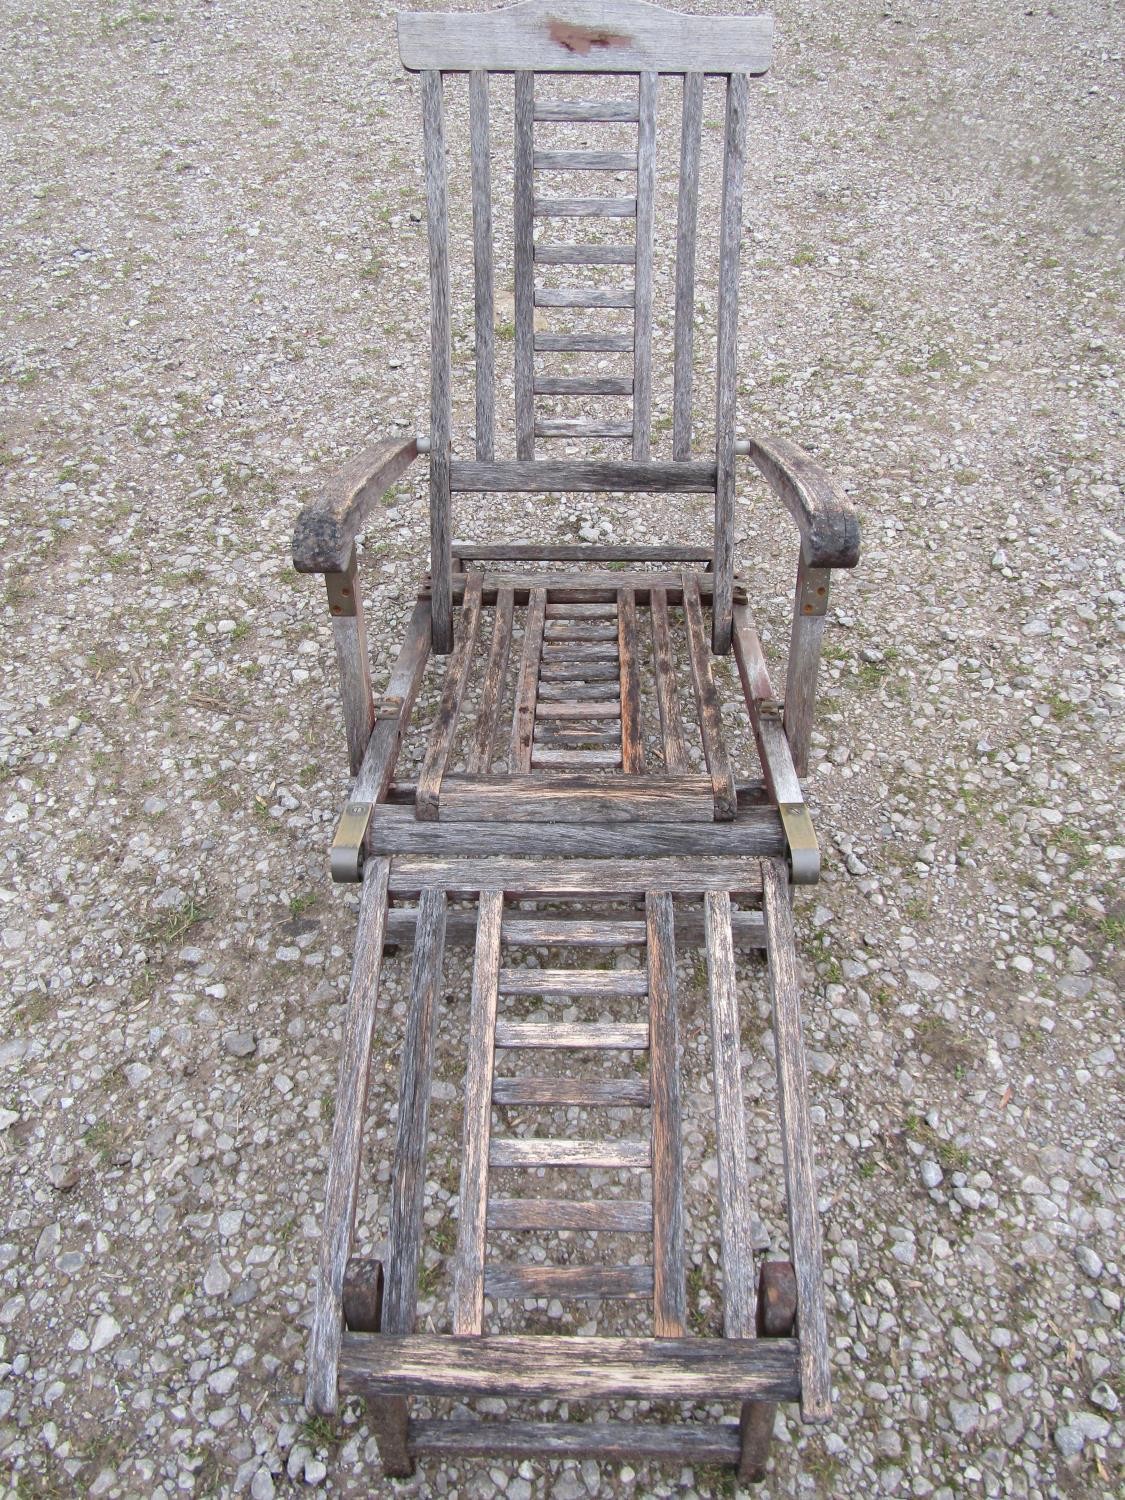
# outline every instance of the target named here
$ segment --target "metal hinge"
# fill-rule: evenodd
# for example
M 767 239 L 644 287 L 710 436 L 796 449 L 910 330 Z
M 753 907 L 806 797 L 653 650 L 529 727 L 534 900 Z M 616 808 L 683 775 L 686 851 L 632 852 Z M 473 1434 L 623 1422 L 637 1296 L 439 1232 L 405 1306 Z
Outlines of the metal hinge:
M 365 840 L 372 813 L 372 804 L 368 802 L 349 802 L 345 806 L 337 827 L 330 853 L 330 871 L 332 879 L 339 883 L 355 883 L 362 879 L 365 856 Z
M 792 884 L 797 885 L 809 885 L 818 883 L 820 872 L 820 850 L 814 827 L 806 804 L 802 803 L 780 803 L 778 808 L 787 845 Z

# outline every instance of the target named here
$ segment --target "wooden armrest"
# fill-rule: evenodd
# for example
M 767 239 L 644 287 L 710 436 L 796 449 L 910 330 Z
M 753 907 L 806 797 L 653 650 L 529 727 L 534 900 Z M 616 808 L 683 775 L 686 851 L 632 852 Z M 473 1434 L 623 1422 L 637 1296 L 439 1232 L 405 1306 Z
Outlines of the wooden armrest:
M 296 523 L 293 541 L 293 560 L 297 571 L 309 573 L 333 573 L 347 570 L 353 544 L 372 506 L 401 475 L 418 454 L 417 438 L 391 439 L 373 445 L 344 467 L 329 483 L 318 497 L 303 508 Z
M 860 533 L 858 521 L 850 502 L 826 470 L 796 445 L 781 437 L 752 438 L 746 443 L 746 450 L 774 492 L 783 502 L 799 528 L 805 562 L 811 567 L 853 568 L 859 560 Z

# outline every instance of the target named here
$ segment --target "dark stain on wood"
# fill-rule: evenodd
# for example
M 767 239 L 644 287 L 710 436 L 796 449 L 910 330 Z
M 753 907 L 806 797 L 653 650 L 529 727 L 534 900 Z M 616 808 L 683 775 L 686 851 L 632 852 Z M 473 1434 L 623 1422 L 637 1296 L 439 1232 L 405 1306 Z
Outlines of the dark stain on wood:
M 607 48 L 617 46 L 628 46 L 631 37 L 602 28 L 578 25 L 549 17 L 548 32 L 551 40 L 569 52 L 584 56 L 588 55 L 594 48 Z

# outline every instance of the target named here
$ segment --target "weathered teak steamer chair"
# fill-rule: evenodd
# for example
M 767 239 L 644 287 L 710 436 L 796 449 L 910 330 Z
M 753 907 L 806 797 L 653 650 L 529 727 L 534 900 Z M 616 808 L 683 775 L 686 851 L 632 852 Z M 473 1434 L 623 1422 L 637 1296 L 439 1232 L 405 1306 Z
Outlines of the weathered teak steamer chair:
M 791 887 L 817 881 L 820 856 L 802 790 L 831 569 L 857 563 L 859 530 L 848 502 L 819 466 L 785 439 L 736 436 L 736 336 L 743 173 L 751 81 L 770 65 L 772 24 L 766 17 L 689 17 L 630 0 L 535 0 L 489 14 L 403 14 L 398 21 L 403 64 L 421 74 L 431 287 L 432 416 L 428 436 L 378 442 L 301 514 L 294 543 L 297 568 L 325 574 L 354 780 L 331 851 L 333 877 L 363 883 L 340 1069 L 307 1377 L 309 1407 L 328 1414 L 353 1393 L 367 1397 L 386 1473 L 405 1475 L 421 1453 L 577 1454 L 736 1464 L 745 1479 L 762 1476 L 776 1401 L 795 1400 L 808 1423 L 829 1416 L 830 1388 L 822 1267 L 791 908 Z M 475 545 L 450 540 L 454 496 L 511 493 L 701 493 L 714 496 L 714 535 L 706 547 Z M 723 1298 L 723 1338 L 687 1336 L 676 942 L 704 944 L 711 1023 Z M 459 1223 L 447 1330 L 415 1332 L 436 1008 L 446 942 L 466 930 L 475 950 L 465 1065 Z M 429 468 L 431 567 L 382 698 L 372 695 L 354 540 L 379 497 L 421 456 Z M 765 948 L 772 1006 L 789 1230 L 788 1260 L 754 1265 L 734 949 Z M 384 1262 L 352 1254 L 369 1065 L 384 945 L 414 942 Z M 800 544 L 784 704 L 776 698 L 733 557 L 735 485 L 745 463 L 755 464 L 798 526 Z M 451 348 L 443 89 L 468 79 L 475 299 L 475 452 L 457 455 L 451 432 Z M 726 96 L 718 293 L 715 443 L 692 456 L 693 291 L 704 75 L 720 77 Z M 652 456 L 653 231 L 657 92 L 670 74 L 682 109 L 674 306 L 674 401 L 670 460 Z M 514 73 L 515 460 L 496 456 L 489 77 Z M 634 1398 L 738 1403 L 737 1424 L 411 1419 L 411 1396 L 597 1402 Z M 636 1337 L 490 1333 L 489 1308 L 527 1298 L 629 1299 L 644 1321 Z M 494 1254 L 525 1232 L 648 1236 L 648 1265 L 523 1264 Z M 761 768 L 758 780 L 735 777 L 711 659 L 733 651 Z M 441 696 L 416 782 L 393 780 L 429 653 L 446 658 Z M 528 1120 L 570 1107 L 636 1111 L 630 1140 L 529 1135 Z M 626 123 L 627 151 L 540 149 L 549 122 Z M 535 308 L 631 308 L 629 332 L 540 332 Z M 562 420 L 537 414 L 537 396 L 632 397 L 627 419 Z M 632 355 L 629 375 L 545 376 L 546 356 L 571 351 Z M 629 196 L 549 197 L 555 172 L 630 173 Z M 632 950 L 637 968 L 526 967 L 531 950 Z M 626 287 L 561 291 L 539 285 L 544 267 L 620 266 Z M 564 1000 L 625 999 L 631 1020 L 587 1023 L 560 1018 Z M 651 1188 L 628 1198 L 590 1191 L 589 1169 L 633 1169 Z M 539 443 L 585 436 L 622 457 L 543 458 Z M 559 92 L 557 74 L 613 75 L 582 103 Z M 509 1019 L 512 998 L 531 995 L 557 1020 Z M 544 1167 L 574 1184 L 573 1196 L 536 1197 Z M 646 749 L 641 710 L 645 700 L 659 740 Z M 600 1053 L 601 1075 L 581 1074 L 581 1060 Z M 524 1062 L 515 1074 L 497 1065 L 514 1051 Z M 707 769 L 693 769 L 693 739 Z M 524 1128 L 504 1132 L 512 1110 Z

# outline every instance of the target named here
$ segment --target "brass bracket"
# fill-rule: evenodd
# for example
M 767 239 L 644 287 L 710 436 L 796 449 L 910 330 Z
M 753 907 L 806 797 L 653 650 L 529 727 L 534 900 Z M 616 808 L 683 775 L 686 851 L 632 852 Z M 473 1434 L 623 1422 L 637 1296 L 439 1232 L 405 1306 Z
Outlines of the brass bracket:
M 353 545 L 347 568 L 341 572 L 326 572 L 324 576 L 328 598 L 329 613 L 334 618 L 344 618 L 357 616 L 356 563 L 355 549 Z
M 830 570 L 826 568 L 801 568 L 797 604 L 797 612 L 804 617 L 817 617 L 826 615 L 828 606 L 830 577 Z
M 820 850 L 814 827 L 806 804 L 802 803 L 780 803 L 778 808 L 786 841 L 793 885 L 809 885 L 818 883 L 820 872 Z
M 368 802 L 349 802 L 345 806 L 337 827 L 330 851 L 330 871 L 333 881 L 340 883 L 354 883 L 362 879 L 365 856 L 365 840 L 372 813 L 372 804 Z

